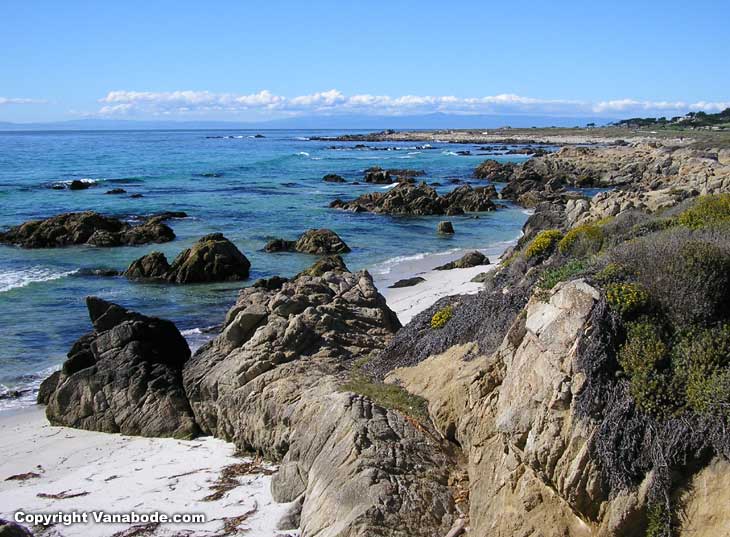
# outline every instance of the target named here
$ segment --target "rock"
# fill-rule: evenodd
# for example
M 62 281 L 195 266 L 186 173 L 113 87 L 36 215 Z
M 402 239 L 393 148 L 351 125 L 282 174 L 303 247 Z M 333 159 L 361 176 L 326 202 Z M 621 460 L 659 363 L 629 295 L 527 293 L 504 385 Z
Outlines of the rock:
M 11 521 L 3 519 L 0 519 L 0 537 L 33 537 L 33 535 L 28 529 L 21 525 Z
M 71 349 L 62 371 L 52 374 L 41 386 L 39 402 L 47 404 L 46 415 L 52 424 L 128 435 L 194 437 L 198 431 L 182 385 L 182 370 L 191 353 L 184 338 L 170 321 L 144 316 L 98 298 L 88 297 L 87 303 L 94 330 L 77 341 Z
M 121 188 L 115 188 L 109 190 L 105 192 L 105 194 L 110 195 L 114 195 L 123 194 L 127 192 L 125 189 Z
M 477 167 L 474 172 L 474 176 L 480 179 L 487 179 L 494 182 L 508 182 L 514 172 L 515 166 L 513 163 L 501 163 L 493 159 L 487 159 L 478 166 Z
M 91 181 L 73 180 L 68 186 L 68 190 L 84 190 L 96 185 Z
M 493 275 L 491 272 L 482 272 L 474 276 L 470 281 L 470 282 L 475 283 L 483 283 L 489 280 Z
M 328 272 L 349 272 L 349 271 L 340 255 L 333 255 L 331 256 L 326 256 L 320 259 L 311 266 L 300 273 L 293 279 L 295 279 L 303 275 L 314 277 L 318 277 L 323 275 Z
M 130 195 L 130 198 L 135 199 L 142 198 L 143 196 L 144 195 L 140 193 L 137 193 Z
M 254 138 L 261 139 L 261 138 L 265 138 L 265 136 L 259 133 L 258 132 L 255 136 L 254 134 Z
M 442 221 L 438 223 L 437 228 L 437 232 L 443 234 L 451 234 L 455 233 L 452 223 L 449 221 Z
M 366 183 L 381 184 L 391 184 L 393 180 L 389 171 L 383 169 L 378 167 L 374 167 L 367 169 L 364 173 L 364 180 Z
M 250 262 L 240 250 L 220 233 L 214 233 L 201 238 L 190 248 L 183 251 L 176 257 L 165 276 L 166 281 L 176 283 L 194 283 L 244 280 L 249 277 Z
M 446 207 L 457 208 L 469 212 L 482 212 L 495 210 L 495 205 L 491 200 L 497 197 L 496 189 L 492 186 L 478 187 L 474 188 L 469 185 L 462 185 L 443 196 L 443 202 Z
M 345 183 L 346 181 L 343 177 L 337 174 L 327 174 L 321 179 L 326 182 L 339 183 Z
M 293 251 L 317 255 L 327 255 L 345 253 L 352 251 L 334 231 L 327 229 L 310 229 L 301 235 L 298 240 L 292 241 L 281 239 L 275 239 L 268 242 L 265 247 L 265 251 L 270 252 Z
M 271 291 L 280 289 L 289 279 L 277 276 L 273 276 L 269 278 L 262 278 L 255 281 L 252 285 L 252 287 L 261 288 Z
M 300 236 L 294 247 L 296 251 L 309 254 L 322 255 L 337 254 L 350 252 L 350 249 L 338 235 L 334 231 L 327 229 L 310 229 Z
M 169 270 L 170 266 L 165 255 L 161 252 L 155 251 L 140 258 L 132 262 L 123 274 L 127 279 L 142 280 L 165 280 Z
M 476 251 L 472 251 L 467 253 L 458 260 L 436 267 L 434 270 L 447 270 L 463 268 L 468 268 L 483 265 L 488 265 L 490 262 L 486 256 L 480 252 Z
M 183 211 L 164 211 L 162 212 L 154 213 L 148 216 L 148 221 L 163 222 L 167 220 L 172 219 L 187 218 L 188 214 Z
M 165 224 L 152 220 L 146 221 L 140 225 L 134 226 L 115 218 L 105 216 L 89 211 L 80 213 L 66 213 L 43 220 L 30 221 L 0 234 L 0 243 L 13 244 L 25 248 L 50 248 L 77 245 L 90 245 L 102 247 L 109 247 L 144 244 L 152 242 L 168 242 L 175 238 L 174 232 Z
M 115 269 L 103 268 L 80 268 L 76 273 L 77 275 L 86 276 L 112 277 L 118 276 L 122 274 L 121 272 Z
M 411 277 L 413 278 L 402 279 L 397 281 L 393 284 L 387 287 L 392 288 L 401 288 L 414 286 L 422 282 L 427 281 L 421 277 Z

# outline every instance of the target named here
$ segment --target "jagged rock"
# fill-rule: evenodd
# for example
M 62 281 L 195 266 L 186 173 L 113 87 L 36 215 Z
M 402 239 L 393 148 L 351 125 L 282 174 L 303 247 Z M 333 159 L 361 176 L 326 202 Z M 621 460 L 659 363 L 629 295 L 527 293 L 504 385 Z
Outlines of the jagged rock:
M 161 252 L 155 251 L 140 258 L 132 262 L 123 274 L 127 279 L 148 280 L 162 280 L 166 279 L 167 274 L 170 269 L 170 266 L 165 255 Z
M 515 168 L 514 163 L 501 163 L 493 159 L 487 159 L 478 166 L 477 167 L 474 172 L 474 176 L 480 179 L 487 179 L 494 182 L 506 182 L 510 179 Z
M 268 252 L 293 251 L 318 255 L 327 255 L 345 253 L 352 251 L 345 243 L 334 231 L 327 229 L 311 229 L 303 233 L 296 242 L 283 239 L 275 239 L 268 242 L 264 249 Z
M 121 188 L 113 188 L 115 189 L 111 189 L 105 192 L 105 194 L 110 195 L 112 195 L 123 194 L 127 192 L 125 189 Z
M 343 177 L 337 174 L 325 174 L 327 175 L 323 176 L 322 180 L 326 182 L 339 183 L 345 183 L 346 181 Z
M 243 280 L 249 277 L 250 262 L 240 250 L 220 233 L 214 233 L 201 238 L 190 248 L 185 250 L 178 255 L 171 265 L 165 277 L 166 280 L 175 283 L 190 283 Z
M 436 267 L 434 270 L 448 270 L 462 268 L 468 268 L 476 266 L 485 265 L 490 263 L 488 258 L 480 252 L 476 251 L 472 251 L 467 253 L 459 259 Z
M 321 276 L 326 273 L 331 271 L 340 272 L 350 272 L 340 255 L 334 255 L 332 256 L 326 256 L 320 259 L 312 265 L 297 275 L 295 279 L 300 276 L 305 275 L 313 277 L 317 276 Z
M 38 401 L 47 404 L 46 415 L 52 424 L 106 432 L 117 432 L 130 435 L 188 437 L 196 435 L 198 431 L 182 385 L 182 368 L 190 356 L 190 351 L 184 338 L 170 321 L 144 316 L 98 298 L 88 296 L 87 304 L 94 331 L 82 337 L 72 346 L 62 370 L 52 375 L 42 383 Z
M 364 180 L 366 183 L 381 184 L 391 184 L 393 180 L 389 171 L 378 167 L 373 167 L 368 169 L 364 173 Z
M 108 247 L 143 244 L 153 242 L 159 243 L 171 241 L 175 238 L 174 232 L 166 224 L 149 219 L 136 227 L 112 217 L 107 217 L 90 211 L 80 213 L 66 213 L 43 220 L 30 221 L 0 234 L 0 243 L 12 244 L 27 248 L 50 248 L 84 244 L 103 247 Z
M 473 188 L 468 185 L 464 185 L 444 196 L 439 196 L 435 190 L 424 183 L 416 185 L 408 183 L 400 183 L 386 192 L 378 192 L 365 194 L 352 201 L 347 202 L 338 199 L 331 203 L 329 207 L 359 212 L 370 212 L 382 214 L 403 215 L 443 215 L 449 210 L 458 212 L 469 211 L 481 211 L 492 210 L 496 207 L 491 201 L 491 197 L 496 197 L 496 192 L 492 186 Z
M 413 278 L 402 279 L 397 281 L 393 284 L 388 287 L 390 288 L 398 288 L 411 287 L 423 282 L 427 280 L 421 277 L 411 277 Z
M 448 221 L 442 221 L 438 223 L 437 228 L 437 232 L 443 234 L 451 234 L 455 233 L 452 222 Z
M 320 276 L 300 275 L 276 290 L 249 288 L 242 290 L 235 306 L 229 311 L 223 333 L 215 340 L 197 353 L 185 369 L 186 389 L 197 419 L 204 431 L 235 442 L 239 448 L 256 450 L 282 463 L 272 482 L 272 494 L 277 501 L 302 501 L 299 523 L 303 534 L 331 537 L 346 535 L 445 535 L 456 517 L 448 476 L 454 462 L 443 443 L 401 414 L 382 407 L 367 398 L 343 390 L 341 377 L 355 358 L 365 358 L 382 348 L 400 325 L 366 272 L 329 271 Z
M 277 290 L 281 288 L 289 279 L 277 276 L 273 276 L 269 278 L 262 278 L 255 281 L 252 285 L 252 287 L 263 288 L 269 290 Z

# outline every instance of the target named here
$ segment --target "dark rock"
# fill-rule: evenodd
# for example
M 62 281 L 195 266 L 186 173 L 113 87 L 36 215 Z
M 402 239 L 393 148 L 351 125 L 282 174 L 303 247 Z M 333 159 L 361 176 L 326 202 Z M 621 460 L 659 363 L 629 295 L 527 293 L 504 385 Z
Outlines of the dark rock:
M 334 231 L 327 229 L 310 229 L 301 235 L 298 240 L 294 241 L 282 239 L 275 239 L 268 242 L 264 249 L 268 252 L 290 252 L 294 251 L 302 253 L 307 253 L 317 255 L 327 255 L 345 253 L 352 251 Z
M 330 256 L 326 256 L 316 261 L 313 265 L 299 273 L 294 279 L 295 279 L 303 275 L 314 277 L 318 277 L 328 272 L 350 272 L 340 255 L 332 255 Z
M 474 172 L 474 176 L 480 179 L 486 179 L 495 182 L 508 182 L 514 172 L 515 166 L 513 163 L 501 163 L 493 159 L 487 159 L 478 166 L 477 167 Z
M 46 415 L 51 423 L 91 430 L 136 435 L 188 438 L 196 435 L 198 431 L 182 385 L 182 369 L 190 356 L 190 351 L 184 338 L 170 321 L 145 316 L 95 297 L 88 297 L 87 306 L 95 331 L 82 337 L 73 345 L 63 369 L 45 380 L 39 393 L 39 402 L 47 404 Z
M 482 272 L 473 277 L 470 281 L 470 282 L 477 283 L 483 283 L 489 280 L 490 277 L 493 277 L 493 273 L 489 272 Z
M 143 196 L 143 194 L 139 193 L 135 193 L 130 196 L 130 198 L 135 199 L 142 198 Z
M 401 288 L 414 286 L 422 282 L 427 281 L 421 277 L 411 277 L 413 278 L 402 279 L 397 281 L 393 284 L 388 287 L 390 288 Z
M 462 156 L 469 156 L 471 155 L 471 151 L 467 150 L 459 150 L 461 151 L 456 151 L 456 154 Z
M 21 525 L 11 521 L 3 519 L 0 519 L 0 537 L 33 537 L 33 534 L 28 529 Z
M 127 192 L 125 189 L 121 188 L 115 188 L 105 192 L 105 194 L 112 195 L 123 194 Z
M 253 137 L 258 139 L 265 138 L 265 136 L 259 133 L 258 133 Z
M 321 179 L 326 182 L 339 183 L 345 183 L 346 181 L 343 177 L 337 174 L 327 174 Z
M 152 242 L 168 242 L 175 238 L 174 231 L 161 222 L 147 221 L 140 225 L 134 226 L 115 218 L 105 216 L 89 211 L 80 213 L 66 213 L 43 220 L 30 221 L 0 234 L 0 243 L 13 244 L 26 248 L 51 248 L 83 244 L 104 247 L 144 244 Z
M 165 255 L 160 252 L 156 251 L 139 258 L 132 262 L 123 274 L 127 279 L 140 280 L 162 280 L 166 279 L 167 274 L 170 269 L 170 266 Z
M 224 176 L 225 175 L 221 172 L 206 172 L 198 174 L 196 174 L 200 177 L 207 178 L 220 178 Z
M 82 276 L 90 276 L 109 277 L 113 277 L 118 276 L 121 274 L 119 270 L 107 268 L 80 268 L 76 274 Z
M 452 234 L 455 232 L 452 223 L 449 221 L 442 221 L 438 223 L 437 227 L 437 231 L 438 233 L 447 234 Z
M 188 214 L 183 211 L 162 211 L 164 212 L 153 213 L 147 217 L 147 221 L 163 222 L 170 219 L 187 218 Z
M 486 256 L 480 252 L 476 251 L 472 251 L 467 253 L 459 259 L 437 267 L 433 270 L 447 270 L 463 268 L 468 268 L 483 265 L 488 265 L 490 262 Z
M 220 233 L 214 233 L 201 238 L 190 248 L 185 250 L 178 255 L 171 265 L 165 277 L 167 281 L 175 283 L 192 283 L 242 280 L 249 277 L 250 262 L 240 250 Z
M 373 167 L 366 170 L 364 174 L 364 179 L 366 183 L 381 184 L 389 184 L 394 183 L 390 172 L 379 167 Z
M 498 197 L 496 190 L 492 185 L 473 188 L 469 185 L 462 185 L 443 196 L 445 206 L 450 207 L 458 207 L 464 211 L 473 212 L 482 212 L 495 210 L 495 206 L 491 199 Z
M 69 190 L 84 190 L 90 188 L 96 184 L 90 181 L 73 180 L 68 187 Z
M 286 278 L 278 276 L 273 276 L 269 278 L 262 278 L 255 281 L 252 285 L 252 287 L 261 288 L 272 291 L 280 289 L 285 282 L 290 281 Z

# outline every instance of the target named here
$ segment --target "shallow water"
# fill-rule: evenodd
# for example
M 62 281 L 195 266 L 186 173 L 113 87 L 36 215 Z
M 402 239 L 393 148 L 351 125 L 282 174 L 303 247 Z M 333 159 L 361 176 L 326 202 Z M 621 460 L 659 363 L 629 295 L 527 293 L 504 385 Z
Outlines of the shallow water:
M 338 173 L 350 181 L 361 180 L 364 168 L 372 166 L 426 170 L 426 182 L 439 181 L 442 193 L 457 187 L 449 179 L 472 181 L 472 170 L 485 158 L 519 162 L 526 159 L 521 155 L 487 155 L 468 144 L 368 143 L 369 148 L 355 148 L 355 143 L 309 141 L 309 136 L 337 134 L 318 131 L 263 131 L 266 138 L 254 138 L 251 131 L 117 131 L 109 132 L 52 132 L 0 133 L 0 228 L 68 211 L 91 210 L 127 218 L 168 210 L 187 211 L 189 218 L 169 221 L 178 239 L 162 245 L 116 248 L 75 247 L 63 249 L 29 250 L 0 246 L 0 392 L 6 389 L 33 385 L 62 362 L 71 343 L 90 328 L 83 297 L 94 294 L 148 314 L 173 320 L 194 346 L 207 336 L 199 329 L 220 323 L 236 295 L 236 290 L 260 277 L 278 274 L 291 276 L 312 263 L 315 257 L 301 254 L 267 254 L 261 248 L 272 237 L 294 238 L 308 228 L 328 227 L 336 231 L 354 251 L 344 256 L 350 269 L 368 268 L 379 274 L 398 272 L 399 262 L 427 253 L 473 248 L 493 249 L 518 237 L 527 213 L 514 205 L 479 217 L 450 217 L 457 232 L 452 236 L 439 236 L 434 230 L 441 217 L 397 217 L 348 213 L 327 208 L 335 197 L 346 199 L 385 188 L 381 185 L 330 184 L 320 180 L 326 173 Z M 169 260 L 204 234 L 222 231 L 252 262 L 251 280 L 241 283 L 181 286 L 133 283 L 124 279 L 85 275 L 83 269 L 104 267 L 123 270 L 133 259 L 157 249 L 164 252 Z M 76 179 L 93 180 L 94 187 L 82 191 L 56 190 L 50 186 Z M 124 188 L 128 193 L 119 195 L 104 194 L 110 188 Z M 456 151 L 471 150 L 471 156 L 456 155 Z M 0 400 L 0 407 L 17 403 Z M 21 403 L 33 399 L 30 393 Z M 129 197 L 138 192 L 143 198 Z

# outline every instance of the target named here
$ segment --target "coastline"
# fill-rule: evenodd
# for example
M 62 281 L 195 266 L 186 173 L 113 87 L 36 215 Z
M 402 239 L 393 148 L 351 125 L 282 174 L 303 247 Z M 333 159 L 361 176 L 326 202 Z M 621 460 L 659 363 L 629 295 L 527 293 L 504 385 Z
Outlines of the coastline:
M 237 527 L 256 535 L 297 535 L 296 530 L 276 530 L 277 523 L 287 514 L 292 504 L 276 504 L 271 497 L 271 476 L 258 473 L 236 476 L 239 484 L 214 501 L 201 503 L 227 467 L 253 462 L 251 458 L 235 456 L 233 444 L 209 436 L 187 441 L 168 438 L 133 437 L 52 426 L 46 420 L 43 407 L 33 406 L 0 410 L 0 435 L 11 440 L 0 445 L 0 518 L 11 519 L 18 508 L 35 513 L 66 511 L 102 511 L 113 505 L 114 512 L 199 513 L 203 505 L 208 519 L 204 524 L 164 524 L 155 531 L 155 535 L 176 535 L 182 529 L 190 530 L 189 537 L 201 536 L 221 531 L 225 524 L 235 524 L 238 517 L 243 517 Z M 434 267 L 460 258 L 467 250 L 460 249 L 393 259 L 372 267 L 371 272 L 378 288 L 404 325 L 415 315 L 446 295 L 476 293 L 482 284 L 470 282 L 476 274 L 497 269 L 499 257 L 515 240 L 479 249 L 490 258 L 491 264 L 462 269 L 435 271 Z M 112 537 L 132 527 L 128 524 L 90 524 L 56 525 L 46 534 L 61 537 L 87 536 Z M 396 280 L 420 275 L 426 280 L 413 287 L 387 288 Z M 39 476 L 23 480 L 8 480 L 11 476 L 33 472 Z M 276 470 L 276 465 L 265 465 L 267 473 Z

